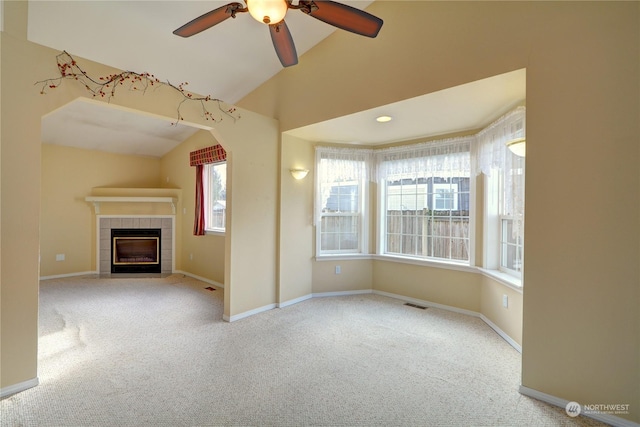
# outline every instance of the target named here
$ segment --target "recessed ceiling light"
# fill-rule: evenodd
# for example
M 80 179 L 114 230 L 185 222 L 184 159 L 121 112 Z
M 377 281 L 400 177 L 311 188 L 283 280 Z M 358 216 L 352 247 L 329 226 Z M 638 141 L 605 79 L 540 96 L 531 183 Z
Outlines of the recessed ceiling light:
M 377 122 L 382 123 L 390 122 L 390 121 L 394 119 L 390 116 L 386 115 L 381 115 L 383 116 L 378 116 L 376 119 Z

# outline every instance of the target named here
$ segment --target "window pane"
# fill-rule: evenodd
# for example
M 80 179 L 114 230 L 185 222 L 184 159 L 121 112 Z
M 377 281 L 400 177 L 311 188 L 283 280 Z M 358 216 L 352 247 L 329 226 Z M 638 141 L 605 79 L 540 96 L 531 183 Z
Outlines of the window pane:
M 501 267 L 512 271 L 519 272 L 522 270 L 523 260 L 523 247 L 522 240 L 519 228 L 521 225 L 521 221 L 510 218 L 503 218 L 501 221 L 501 252 L 500 263 Z
M 451 241 L 451 258 L 458 260 L 465 260 L 469 259 L 468 246 L 468 239 L 452 238 Z
M 339 235 L 336 233 L 321 233 L 321 250 L 332 251 L 338 250 L 339 246 L 338 243 Z
M 442 238 L 432 237 L 431 240 L 431 249 L 432 251 L 431 256 L 439 258 L 449 258 L 450 248 L 450 239 L 446 238 Z
M 207 230 L 224 231 L 226 223 L 226 163 L 206 164 L 204 169 L 205 177 L 205 227 Z
M 433 176 L 427 171 L 414 171 L 412 178 L 404 178 L 398 175 L 386 180 L 385 186 L 386 206 L 386 243 L 385 252 L 414 256 L 420 258 L 429 257 L 462 260 L 469 260 L 469 171 L 455 171 L 461 176 Z M 446 169 L 446 163 L 440 166 Z
M 402 254 L 415 255 L 416 253 L 417 236 L 408 235 L 404 235 L 402 239 Z
M 323 216 L 321 220 L 321 240 L 320 249 L 323 251 L 347 251 L 352 252 L 359 249 L 359 241 L 360 217 L 356 216 Z
M 351 182 L 349 183 L 332 183 L 329 188 L 328 194 L 329 194 L 323 207 L 323 211 L 328 212 L 348 212 L 352 213 L 359 212 L 360 208 L 359 197 L 359 187 L 357 183 Z
M 363 229 L 363 190 L 367 167 L 365 160 L 369 154 L 367 149 L 361 151 L 350 149 L 346 150 L 321 147 L 316 151 L 317 159 L 316 214 L 319 221 L 317 233 L 319 256 L 323 253 L 351 253 L 358 252 L 362 249 Z

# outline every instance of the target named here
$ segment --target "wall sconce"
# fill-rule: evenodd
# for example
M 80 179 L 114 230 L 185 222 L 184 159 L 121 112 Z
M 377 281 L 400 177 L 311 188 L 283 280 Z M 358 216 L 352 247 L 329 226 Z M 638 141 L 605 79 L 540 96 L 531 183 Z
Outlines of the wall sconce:
M 306 177 L 309 171 L 308 169 L 301 169 L 297 168 L 299 169 L 290 169 L 290 172 L 294 179 L 299 180 L 300 180 Z
M 517 138 L 515 139 L 507 142 L 506 145 L 512 153 L 520 157 L 525 157 L 526 155 L 526 139 L 524 138 Z

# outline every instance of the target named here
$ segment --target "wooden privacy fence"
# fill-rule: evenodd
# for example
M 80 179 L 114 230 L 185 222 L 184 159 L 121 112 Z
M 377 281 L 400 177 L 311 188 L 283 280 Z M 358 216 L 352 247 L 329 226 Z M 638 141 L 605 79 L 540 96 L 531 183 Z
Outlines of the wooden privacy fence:
M 420 210 L 393 210 L 387 211 L 386 235 L 386 252 L 390 253 L 460 260 L 469 260 L 469 211 L 431 211 L 427 209 Z

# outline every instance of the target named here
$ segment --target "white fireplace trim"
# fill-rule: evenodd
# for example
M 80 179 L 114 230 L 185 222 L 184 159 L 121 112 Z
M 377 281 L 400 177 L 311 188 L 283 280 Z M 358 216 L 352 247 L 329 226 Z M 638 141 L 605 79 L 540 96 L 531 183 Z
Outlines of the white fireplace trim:
M 85 197 L 85 201 L 93 203 L 96 215 L 100 213 L 100 204 L 104 202 L 114 202 L 121 203 L 125 202 L 132 203 L 137 203 L 141 202 L 150 203 L 171 203 L 173 213 L 175 216 L 176 210 L 176 204 L 179 199 L 172 197 L 159 197 L 137 196 L 89 196 Z
M 175 215 L 126 215 L 118 214 L 116 215 L 96 215 L 96 271 L 100 274 L 110 274 L 110 270 L 107 272 L 101 270 L 101 219 L 105 218 L 112 219 L 171 219 L 171 273 L 175 273 L 175 243 L 176 241 L 175 236 L 176 232 L 175 219 Z M 111 228 L 108 228 L 109 232 L 109 236 Z

